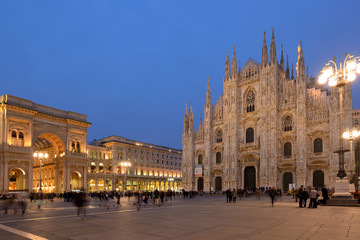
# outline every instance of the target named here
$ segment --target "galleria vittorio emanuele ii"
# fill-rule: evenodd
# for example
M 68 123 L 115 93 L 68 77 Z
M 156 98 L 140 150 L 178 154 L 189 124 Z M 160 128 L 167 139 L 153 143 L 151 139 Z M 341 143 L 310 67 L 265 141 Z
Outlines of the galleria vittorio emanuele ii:
M 305 61 L 302 43 L 296 48 L 298 56 L 295 70 L 285 57 L 281 46 L 280 62 L 278 62 L 275 38 L 273 29 L 270 47 L 270 59 L 264 32 L 264 37 L 262 49 L 254 49 L 255 52 L 261 52 L 261 64 L 250 58 L 242 68 L 238 64 L 234 47 L 231 63 L 227 53 L 225 67 L 225 75 L 223 79 L 223 93 L 213 106 L 211 102 L 210 82 L 208 82 L 203 116 L 197 129 L 194 128 L 194 120 L 192 106 L 186 109 L 182 139 L 183 143 L 183 185 L 185 189 L 200 191 L 219 191 L 230 188 L 265 188 L 274 187 L 286 190 L 291 186 L 297 187 L 301 185 L 321 187 L 326 185 L 333 189 L 339 168 L 339 154 L 335 152 L 339 147 L 339 141 L 342 137 L 339 128 L 339 118 L 344 117 L 343 127 L 349 129 L 359 125 L 360 110 L 353 110 L 351 84 L 347 84 L 343 89 L 343 113 L 339 109 L 340 96 L 338 87 L 327 89 L 318 85 L 314 78 L 309 77 Z M 354 166 L 350 159 L 350 153 L 346 151 L 344 170 L 352 177 Z M 355 144 L 355 159 L 358 163 L 359 146 Z M 349 141 L 344 141 L 345 148 L 349 149 Z
M 0 168 L 0 191 L 5 193 L 9 191 L 20 191 L 52 193 L 59 193 L 84 190 L 90 192 L 136 190 L 182 190 L 181 179 L 181 150 L 169 148 L 127 139 L 123 137 L 113 136 L 93 141 L 87 144 L 87 131 L 91 124 L 87 120 L 87 115 L 56 109 L 35 103 L 29 100 L 9 95 L 4 95 L 0 97 L 1 107 L 0 112 L 1 116 L 0 127 L 1 131 Z M 125 162 L 132 165 L 124 165 Z

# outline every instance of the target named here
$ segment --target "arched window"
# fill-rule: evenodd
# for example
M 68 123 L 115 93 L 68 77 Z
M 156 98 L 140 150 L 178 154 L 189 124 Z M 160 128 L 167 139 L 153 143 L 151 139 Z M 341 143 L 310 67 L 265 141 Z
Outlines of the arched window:
M 17 132 L 16 131 L 12 131 L 11 136 L 13 138 L 17 138 Z
M 100 163 L 99 166 L 99 171 L 102 172 L 103 172 L 104 167 L 103 163 Z
M 203 164 L 203 157 L 200 153 L 200 155 L 198 155 L 198 164 Z
M 221 152 L 217 152 L 216 155 L 216 164 L 220 164 L 221 162 Z
M 78 140 L 76 147 L 78 153 L 80 153 L 80 142 Z
M 314 140 L 314 153 L 319 153 L 323 152 L 323 146 L 322 139 L 320 138 L 318 138 Z
M 216 134 L 216 142 L 218 143 L 222 142 L 222 131 L 220 130 L 218 130 Z
M 255 111 L 255 95 L 253 91 L 251 90 L 249 91 L 248 92 L 246 96 L 246 102 L 245 100 L 246 104 L 246 113 Z
M 246 131 L 246 143 L 249 143 L 254 142 L 254 129 L 252 128 L 248 128 Z
M 24 139 L 24 135 L 23 132 L 19 132 L 19 139 L 22 140 Z
M 292 120 L 290 116 L 288 116 L 285 118 L 284 125 L 284 131 L 292 131 Z
M 92 162 L 90 168 L 91 172 L 93 172 L 95 170 L 96 166 L 94 162 Z
M 71 152 L 75 152 L 75 147 L 76 149 L 75 143 L 76 142 L 72 141 L 71 146 Z
M 292 146 L 290 142 L 286 142 L 284 145 L 284 154 L 285 158 L 287 156 L 291 156 L 292 154 Z

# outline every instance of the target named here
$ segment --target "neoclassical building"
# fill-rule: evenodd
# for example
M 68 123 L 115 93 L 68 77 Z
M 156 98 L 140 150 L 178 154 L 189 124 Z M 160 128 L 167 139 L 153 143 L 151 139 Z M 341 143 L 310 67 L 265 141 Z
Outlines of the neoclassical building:
M 117 190 L 153 190 L 157 189 L 162 191 L 170 189 L 173 190 L 182 190 L 181 177 L 182 177 L 181 168 L 181 150 L 170 148 L 132 140 L 116 136 L 111 136 L 91 142 L 87 147 L 89 163 L 88 168 L 88 191 Z M 129 161 L 132 165 L 129 169 L 121 166 L 121 161 Z M 126 176 L 126 187 L 125 184 L 125 171 L 127 171 Z
M 121 190 L 125 189 L 123 182 L 125 178 L 125 169 L 121 168 L 120 163 L 125 160 L 132 162 L 132 167 L 128 168 L 126 189 L 137 190 L 152 190 L 156 188 L 163 190 L 172 189 L 177 190 L 182 188 L 181 181 L 181 150 L 173 149 L 126 139 L 114 136 L 95 141 L 87 145 L 87 129 L 91 125 L 87 120 L 87 115 L 56 109 L 35 103 L 29 100 L 9 95 L 2 95 L 0 101 L 0 192 L 15 191 L 31 191 L 38 192 L 40 188 L 40 181 L 42 191 L 60 193 L 66 191 L 85 189 L 89 191 L 112 190 Z M 35 158 L 34 153 L 39 154 Z M 41 158 L 39 153 L 43 153 Z
M 231 64 L 227 53 L 225 65 L 225 76 L 223 80 L 223 93 L 214 106 L 211 102 L 211 95 L 209 81 L 207 86 L 206 101 L 204 108 L 204 119 L 200 121 L 200 125 L 195 131 L 192 107 L 186 108 L 182 138 L 183 148 L 183 185 L 186 190 L 223 190 L 229 188 L 274 187 L 288 189 L 290 184 L 312 186 L 318 186 L 327 185 L 333 188 L 338 169 L 338 154 L 333 152 L 339 148 L 340 133 L 339 128 L 339 90 L 333 86 L 330 90 L 317 86 L 314 78 L 309 78 L 305 65 L 301 41 L 297 49 L 298 55 L 295 77 L 293 67 L 290 71 L 288 59 L 284 59 L 282 46 L 281 51 L 280 64 L 277 59 L 276 44 L 273 30 L 269 59 L 265 35 L 263 40 L 261 64 L 250 58 L 242 68 L 237 66 L 237 61 L 234 47 L 233 56 Z M 352 98 L 351 85 L 349 84 L 344 88 L 343 101 L 343 115 L 345 129 L 359 124 L 359 112 L 352 109 Z M 345 169 L 349 175 L 352 168 L 349 153 L 345 153 Z M 355 147 L 357 159 L 360 148 Z M 345 141 L 345 147 L 349 148 L 349 142 Z

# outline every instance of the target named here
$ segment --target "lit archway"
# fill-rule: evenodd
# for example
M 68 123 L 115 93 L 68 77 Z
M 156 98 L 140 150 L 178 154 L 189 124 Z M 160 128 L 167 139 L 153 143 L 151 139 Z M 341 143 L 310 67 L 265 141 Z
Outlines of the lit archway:
M 75 171 L 73 173 L 72 171 L 70 183 L 71 189 L 72 190 L 80 190 L 82 186 L 81 185 L 81 174 L 79 172 Z
M 25 181 L 25 171 L 19 168 L 15 168 L 9 171 L 9 190 L 11 191 L 22 190 L 26 190 Z
M 96 183 L 94 179 L 90 179 L 89 182 L 89 187 L 88 191 L 91 192 L 97 191 L 96 190 Z

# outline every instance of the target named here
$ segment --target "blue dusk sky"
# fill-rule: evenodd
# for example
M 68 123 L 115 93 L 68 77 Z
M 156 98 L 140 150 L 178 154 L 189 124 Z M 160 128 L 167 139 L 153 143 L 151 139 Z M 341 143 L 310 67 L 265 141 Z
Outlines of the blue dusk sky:
M 88 130 L 88 141 L 114 135 L 119 135 L 130 139 L 182 149 L 182 135 L 185 104 L 192 100 L 196 129 L 205 103 L 207 81 L 209 75 L 213 105 L 222 93 L 226 53 L 228 47 L 231 62 L 234 44 L 236 47 L 236 55 L 243 68 L 249 57 L 260 62 L 264 30 L 270 50 L 271 30 L 274 26 L 278 60 L 280 60 L 280 45 L 284 44 L 284 55 L 288 54 L 290 63 L 296 65 L 297 55 L 297 46 L 302 39 L 305 63 L 309 68 L 309 75 L 317 76 L 326 62 L 336 56 L 338 61 L 343 61 L 345 52 L 360 56 L 360 1 L 256 1 L 195 1 L 191 0 L 137 1 L 104 0 L 90 1 L 81 0 L 21 1 L 9 1 L 1 0 L 0 5 L 0 63 L 1 95 L 10 94 L 59 109 L 86 114 L 92 125 Z M 360 77 L 352 86 L 354 108 L 360 108 Z

